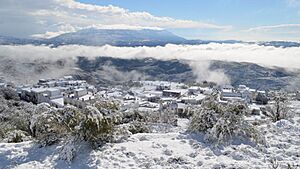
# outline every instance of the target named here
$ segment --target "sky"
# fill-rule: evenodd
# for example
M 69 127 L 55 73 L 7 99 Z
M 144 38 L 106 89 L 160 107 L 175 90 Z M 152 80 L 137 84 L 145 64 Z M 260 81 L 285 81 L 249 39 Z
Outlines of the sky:
M 87 28 L 110 29 L 165 29 L 170 31 L 177 35 L 190 39 L 217 40 L 269 41 L 276 40 L 299 41 L 300 29 L 300 0 L 184 0 L 115 0 L 21 0 L 0 0 L 0 35 L 19 37 L 51 38 L 61 34 Z

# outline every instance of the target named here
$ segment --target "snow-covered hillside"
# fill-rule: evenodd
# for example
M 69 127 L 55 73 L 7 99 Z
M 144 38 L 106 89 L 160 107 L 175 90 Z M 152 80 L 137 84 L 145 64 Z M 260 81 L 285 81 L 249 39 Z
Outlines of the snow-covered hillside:
M 61 160 L 59 160 L 60 146 L 40 147 L 32 142 L 12 143 L 0 143 L 0 168 L 98 168 L 271 168 L 277 164 L 282 168 L 287 168 L 288 163 L 292 168 L 296 168 L 300 166 L 300 120 L 298 111 L 296 117 L 289 121 L 285 120 L 281 120 L 275 123 L 269 122 L 259 127 L 265 136 L 267 144 L 263 146 L 252 145 L 251 143 L 237 141 L 229 145 L 214 146 L 204 141 L 202 134 L 190 134 L 186 131 L 189 120 L 185 119 L 178 119 L 178 127 L 173 127 L 168 133 L 141 133 L 132 135 L 125 141 L 119 143 L 107 144 L 103 147 L 97 150 L 91 150 L 84 143 L 80 147 L 80 152 L 71 164 Z M 293 102 L 294 106 L 299 108 L 300 102 Z

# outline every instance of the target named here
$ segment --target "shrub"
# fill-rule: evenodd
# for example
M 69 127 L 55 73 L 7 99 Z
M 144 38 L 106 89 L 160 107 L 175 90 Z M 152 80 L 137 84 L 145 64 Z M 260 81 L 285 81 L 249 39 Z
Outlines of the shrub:
M 261 109 L 264 115 L 265 115 L 271 118 L 273 122 L 274 122 L 278 121 L 282 119 L 286 119 L 290 117 L 292 112 L 289 101 L 288 102 L 287 96 L 286 96 L 283 94 L 276 94 L 273 99 L 273 103 L 271 103 L 264 108 Z
M 59 155 L 59 159 L 61 160 L 65 160 L 66 161 L 70 164 L 76 156 L 77 151 L 76 150 L 76 143 L 74 143 L 74 139 L 71 138 L 71 139 L 66 142 L 63 146 Z
M 112 133 L 114 127 L 113 122 L 110 118 L 104 116 L 94 107 L 89 106 L 82 110 L 70 106 L 63 109 L 48 113 L 43 115 L 38 118 L 36 124 L 34 125 L 35 133 L 36 138 L 45 145 L 50 145 L 60 140 L 60 139 L 69 141 L 70 137 L 75 138 L 79 141 L 83 140 L 89 143 L 93 146 L 97 145 L 98 146 L 111 141 Z
M 143 133 L 149 133 L 150 131 L 150 130 L 146 125 L 145 123 L 139 122 L 134 122 L 130 124 L 128 129 L 132 134 Z
M 167 109 L 166 110 L 155 112 L 148 113 L 146 117 L 146 122 L 155 123 L 160 123 L 169 124 L 175 126 L 177 126 L 177 116 L 174 111 Z
M 28 133 L 25 132 L 20 130 L 12 130 L 5 133 L 5 135 L 4 142 L 11 143 L 17 143 L 29 140 L 30 138 L 28 134 Z
M 250 139 L 258 143 L 262 143 L 264 142 L 259 133 L 251 124 L 244 120 L 244 117 L 248 111 L 247 107 L 244 104 L 236 102 L 225 105 L 220 104 L 213 98 L 208 98 L 203 102 L 202 107 L 198 111 L 194 113 L 189 126 L 189 130 L 193 132 L 201 132 L 205 133 L 206 139 L 213 142 L 220 143 L 224 143 L 230 141 L 232 138 L 237 137 L 243 138 Z
M 16 91 L 11 88 L 6 87 L 4 88 L 0 88 L 0 95 L 1 95 L 5 98 L 3 99 L 10 100 L 18 100 L 16 101 L 20 100 L 20 98 L 17 93 Z
M 31 131 L 33 136 L 38 140 L 42 147 L 43 146 L 49 146 L 54 144 L 57 143 L 62 136 L 67 133 L 67 129 L 60 123 L 59 122 L 55 115 L 48 113 L 50 114 L 45 114 L 40 116 L 32 122 L 31 127 Z
M 258 104 L 261 104 L 266 105 L 268 102 L 268 98 L 265 94 L 259 93 L 258 93 L 255 99 Z

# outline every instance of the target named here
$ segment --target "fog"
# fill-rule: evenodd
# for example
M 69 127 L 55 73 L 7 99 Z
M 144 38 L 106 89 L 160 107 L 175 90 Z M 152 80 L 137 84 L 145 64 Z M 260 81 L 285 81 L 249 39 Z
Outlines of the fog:
M 77 56 L 84 56 L 92 59 L 99 56 L 108 56 L 128 59 L 133 58 L 145 58 L 150 57 L 163 60 L 175 59 L 188 61 L 199 81 L 200 80 L 207 80 L 219 83 L 227 83 L 231 80 L 221 71 L 223 70 L 213 71 L 209 70 L 210 61 L 213 60 L 232 61 L 237 62 L 247 62 L 254 63 L 269 67 L 283 67 L 289 69 L 300 69 L 300 48 L 296 47 L 288 48 L 280 48 L 261 46 L 253 44 L 220 44 L 210 43 L 212 44 L 198 45 L 171 45 L 152 47 L 116 47 L 107 45 L 102 47 L 73 45 L 61 46 L 54 48 L 47 46 L 40 46 L 26 45 L 16 46 L 4 45 L 0 46 L 0 71 L 4 77 L 13 76 L 7 79 L 15 79 L 30 78 L 30 76 L 34 76 L 34 72 L 30 66 L 30 65 L 35 64 L 41 65 L 40 63 L 48 65 L 40 76 L 47 76 L 51 77 L 60 76 L 74 72 L 75 64 Z M 31 75 L 27 77 L 23 76 Z

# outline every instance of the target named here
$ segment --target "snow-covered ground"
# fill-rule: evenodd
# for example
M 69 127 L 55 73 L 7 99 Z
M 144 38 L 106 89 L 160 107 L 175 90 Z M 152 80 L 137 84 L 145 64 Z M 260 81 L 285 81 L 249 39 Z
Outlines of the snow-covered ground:
M 201 134 L 191 134 L 186 132 L 187 127 L 189 120 L 185 119 L 179 119 L 178 123 L 178 127 L 174 127 L 169 133 L 141 133 L 132 135 L 128 140 L 120 143 L 108 144 L 98 150 L 90 150 L 87 146 L 82 145 L 77 156 L 71 164 L 59 159 L 59 154 L 61 150 L 61 146 L 40 147 L 32 142 L 12 143 L 0 143 L 0 168 L 102 168 L 137 168 L 135 169 L 144 168 L 243 168 L 271 168 L 271 159 L 275 159 L 279 166 L 278 168 L 287 168 L 288 163 L 294 168 L 300 167 L 300 119 L 298 110 L 296 117 L 290 121 L 282 120 L 275 123 L 264 124 L 259 127 L 261 131 L 266 137 L 267 146 L 258 146 L 245 142 L 236 142 L 232 144 L 224 146 L 214 146 L 205 142 Z M 300 102 L 292 102 L 295 107 L 300 107 Z

